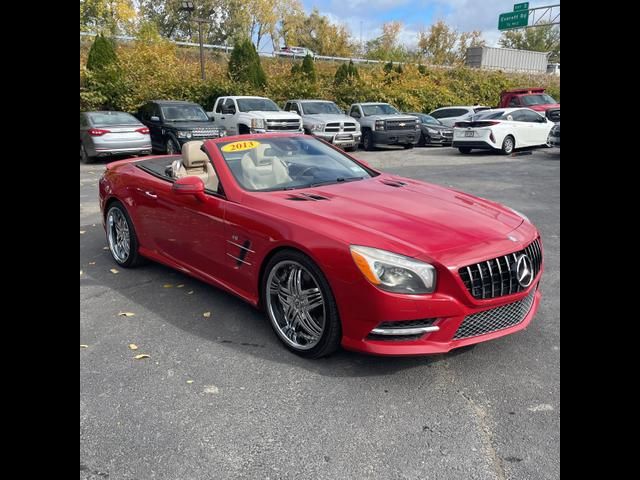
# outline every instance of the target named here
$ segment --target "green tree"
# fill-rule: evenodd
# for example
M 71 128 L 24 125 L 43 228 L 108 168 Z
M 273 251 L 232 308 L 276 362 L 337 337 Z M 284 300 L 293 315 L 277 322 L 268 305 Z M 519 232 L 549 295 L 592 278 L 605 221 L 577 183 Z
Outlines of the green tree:
M 352 60 L 350 60 L 347 69 L 347 77 L 353 80 L 358 79 L 359 79 L 359 74 L 357 69 Z
M 134 27 L 134 25 L 137 15 L 132 0 L 80 0 L 80 31 L 93 31 L 97 33 L 105 31 L 110 34 L 125 33 L 130 33 Z
M 480 31 L 465 32 L 459 33 L 440 20 L 431 26 L 429 30 L 419 32 L 418 37 L 418 47 L 423 56 L 431 63 L 437 65 L 450 65 L 461 64 L 465 62 L 467 48 L 487 45 L 486 42 L 482 37 Z
M 229 59 L 228 70 L 230 76 L 235 82 L 247 83 L 257 88 L 261 88 L 267 85 L 266 75 L 261 65 L 259 56 L 253 44 L 248 37 L 236 43 Z
M 408 51 L 399 41 L 399 35 L 402 29 L 402 23 L 397 21 L 383 23 L 382 30 L 382 35 L 367 42 L 365 46 L 365 54 L 366 58 L 378 60 L 401 61 L 406 61 L 410 56 Z
M 304 47 L 320 55 L 348 57 L 352 55 L 354 47 L 347 29 L 342 25 L 333 23 L 325 16 L 320 14 L 315 8 L 310 15 L 306 16 L 303 11 L 294 11 L 289 15 L 284 16 L 278 34 L 278 38 L 283 40 L 285 45 Z M 275 50 L 279 46 L 274 45 Z
M 86 66 L 88 70 L 96 71 L 105 69 L 106 67 L 117 63 L 117 56 L 114 43 L 112 39 L 104 37 L 101 33 L 95 39 L 89 51 Z
M 348 76 L 348 69 L 347 64 L 342 63 L 338 68 L 335 75 L 334 80 L 334 85 L 338 86 L 345 82 L 347 80 Z
M 500 46 L 510 48 L 551 53 L 550 61 L 555 62 L 560 62 L 560 34 L 559 27 L 551 25 L 542 25 L 533 28 L 529 28 L 522 30 L 513 30 L 504 32 L 499 41 Z
M 317 77 L 316 75 L 315 66 L 313 59 L 311 55 L 307 54 L 304 59 L 302 63 L 301 69 L 302 73 L 306 76 L 309 81 L 315 82 Z

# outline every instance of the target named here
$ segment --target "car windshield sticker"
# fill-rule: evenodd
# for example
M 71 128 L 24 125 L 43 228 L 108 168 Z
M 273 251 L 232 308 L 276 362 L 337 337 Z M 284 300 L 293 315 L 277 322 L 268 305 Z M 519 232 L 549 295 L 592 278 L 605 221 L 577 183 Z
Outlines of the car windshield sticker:
M 253 149 L 260 145 L 260 142 L 254 141 L 239 141 L 237 142 L 230 143 L 222 147 L 222 152 L 235 152 Z

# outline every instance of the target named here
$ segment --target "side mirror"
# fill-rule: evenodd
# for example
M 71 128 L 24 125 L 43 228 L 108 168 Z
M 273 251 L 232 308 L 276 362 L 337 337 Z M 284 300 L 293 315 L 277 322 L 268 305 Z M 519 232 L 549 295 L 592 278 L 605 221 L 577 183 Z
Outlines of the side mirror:
M 182 195 L 192 195 L 202 202 L 206 201 L 207 198 L 204 192 L 205 189 L 203 181 L 198 177 L 194 176 L 188 176 L 177 179 L 172 186 L 172 190 L 175 194 Z
M 215 119 L 214 113 L 212 112 L 207 112 L 207 117 L 208 117 L 210 121 L 214 121 Z
M 159 122 L 160 120 L 161 119 L 157 116 L 151 116 L 150 119 L 150 121 Z

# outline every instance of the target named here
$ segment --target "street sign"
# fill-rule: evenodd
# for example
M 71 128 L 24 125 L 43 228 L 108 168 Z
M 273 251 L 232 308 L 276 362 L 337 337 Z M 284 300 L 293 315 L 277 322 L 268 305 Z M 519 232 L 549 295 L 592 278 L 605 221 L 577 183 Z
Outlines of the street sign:
M 508 12 L 499 15 L 499 21 L 498 30 L 504 30 L 516 28 L 525 27 L 528 25 L 528 20 L 529 10 L 523 10 L 516 12 Z
M 525 2 L 523 3 L 515 4 L 513 10 L 515 12 L 522 10 L 528 10 L 529 8 L 529 2 Z

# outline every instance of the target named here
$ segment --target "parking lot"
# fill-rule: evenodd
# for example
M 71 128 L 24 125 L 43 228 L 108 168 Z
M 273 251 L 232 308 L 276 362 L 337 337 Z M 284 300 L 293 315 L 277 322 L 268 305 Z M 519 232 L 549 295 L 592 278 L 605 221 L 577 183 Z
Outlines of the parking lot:
M 506 204 L 527 215 L 540 230 L 545 248 L 545 270 L 541 285 L 543 296 L 538 313 L 527 330 L 459 352 L 429 357 L 381 358 L 341 351 L 326 359 L 306 360 L 289 353 L 277 339 L 264 315 L 231 295 L 155 263 L 131 270 L 117 268 L 109 255 L 97 203 L 97 181 L 107 161 L 80 165 L 80 341 L 81 421 L 81 479 L 208 479 L 212 478 L 281 479 L 554 479 L 559 477 L 559 244 L 560 149 L 540 149 L 509 156 L 479 151 L 463 156 L 457 149 L 432 147 L 407 150 L 394 148 L 353 154 L 382 170 L 451 187 Z M 145 353 L 151 357 L 135 360 L 134 356 Z

